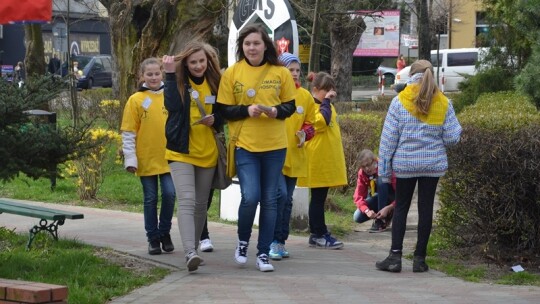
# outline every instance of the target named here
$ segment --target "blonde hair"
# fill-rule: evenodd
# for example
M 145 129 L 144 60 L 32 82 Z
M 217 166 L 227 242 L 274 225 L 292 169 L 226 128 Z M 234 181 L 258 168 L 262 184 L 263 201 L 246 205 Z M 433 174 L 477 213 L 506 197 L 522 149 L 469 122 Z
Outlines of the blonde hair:
M 150 57 L 142 61 L 139 67 L 139 86 L 143 84 L 144 82 L 144 73 L 148 65 L 157 65 L 160 67 L 160 71 L 162 69 L 162 65 L 160 60 L 158 58 L 154 57 Z
M 438 93 L 439 89 L 436 84 L 433 72 L 433 67 L 429 61 L 425 60 L 418 60 L 411 65 L 411 75 L 418 73 L 424 73 L 420 82 L 420 89 L 418 95 L 415 100 L 416 110 L 423 115 L 427 114 L 431 105 L 432 99 L 435 94 Z
M 358 155 L 358 164 L 362 167 L 367 166 L 366 161 L 369 160 L 373 161 L 377 159 L 376 158 L 374 154 L 371 150 L 367 149 L 363 149 Z
M 175 62 L 177 62 L 176 69 L 177 82 L 178 88 L 183 100 L 185 100 L 185 93 L 186 85 L 188 82 L 188 76 L 189 72 L 187 66 L 187 58 L 193 54 L 202 50 L 205 54 L 207 59 L 207 67 L 204 73 L 204 76 L 210 87 L 213 94 L 217 94 L 218 89 L 221 76 L 221 70 L 218 55 L 216 49 L 204 42 L 198 41 L 190 41 L 179 54 L 175 55 Z

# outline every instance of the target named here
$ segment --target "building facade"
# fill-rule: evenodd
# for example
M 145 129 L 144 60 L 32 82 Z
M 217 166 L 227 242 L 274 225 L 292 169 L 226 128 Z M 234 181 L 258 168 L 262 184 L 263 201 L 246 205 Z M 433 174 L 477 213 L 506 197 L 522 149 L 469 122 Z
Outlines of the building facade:
M 486 41 L 483 38 L 489 27 L 486 22 L 484 16 L 483 8 L 480 0 L 469 1 L 471 0 L 448 0 L 450 9 L 448 24 L 448 31 L 449 41 L 448 48 L 469 48 L 485 46 Z
M 45 60 L 47 64 L 54 54 L 63 62 L 71 55 L 84 55 L 111 54 L 111 40 L 107 12 L 97 0 L 53 0 L 53 16 L 51 22 L 42 25 L 42 35 L 44 43 Z M 24 61 L 26 49 L 24 42 L 24 24 L 9 24 L 2 26 L 0 37 L 0 60 L 3 65 L 15 65 L 19 61 Z

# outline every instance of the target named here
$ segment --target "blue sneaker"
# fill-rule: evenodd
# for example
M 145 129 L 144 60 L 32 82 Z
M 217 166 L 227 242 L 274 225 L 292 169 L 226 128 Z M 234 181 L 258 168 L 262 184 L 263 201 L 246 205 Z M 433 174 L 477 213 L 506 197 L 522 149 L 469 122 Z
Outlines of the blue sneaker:
M 281 243 L 277 244 L 279 245 L 280 255 L 281 253 L 282 258 L 289 258 L 290 256 L 289 252 L 285 249 L 285 244 Z
M 315 243 L 314 247 L 324 249 L 339 249 L 343 248 L 344 244 L 340 241 L 330 235 L 330 233 L 327 233 L 320 237 L 316 237 L 312 239 Z
M 282 254 L 280 249 L 280 245 L 282 245 L 276 241 L 273 241 L 270 246 L 270 250 L 269 255 L 270 259 L 275 260 L 281 260 L 282 258 Z

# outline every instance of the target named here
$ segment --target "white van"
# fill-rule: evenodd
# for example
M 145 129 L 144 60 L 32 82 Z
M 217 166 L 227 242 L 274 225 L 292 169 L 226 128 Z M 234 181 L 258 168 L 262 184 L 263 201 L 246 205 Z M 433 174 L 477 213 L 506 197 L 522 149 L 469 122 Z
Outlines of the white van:
M 483 50 L 478 48 L 462 48 L 460 49 L 445 49 L 439 50 L 439 79 L 438 84 L 441 90 L 446 91 L 457 91 L 459 83 L 464 80 L 464 74 L 474 75 L 476 71 L 475 65 L 479 58 L 483 54 Z M 410 69 L 410 65 L 397 73 L 395 80 L 395 84 L 406 83 L 409 77 Z M 434 76 L 437 77 L 437 50 L 432 50 L 431 53 L 431 60 L 430 60 L 434 67 Z

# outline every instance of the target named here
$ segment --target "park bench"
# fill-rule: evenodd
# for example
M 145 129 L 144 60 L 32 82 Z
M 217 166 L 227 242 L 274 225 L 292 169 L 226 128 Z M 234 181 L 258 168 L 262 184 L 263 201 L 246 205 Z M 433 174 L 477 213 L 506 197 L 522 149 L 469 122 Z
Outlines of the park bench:
M 36 218 L 40 219 L 39 224 L 33 226 L 29 231 L 29 238 L 26 249 L 29 250 L 34 239 L 39 232 L 46 231 L 50 233 L 56 241 L 58 238 L 58 226 L 63 225 L 66 219 L 83 219 L 84 215 L 80 213 L 71 212 L 27 204 L 6 199 L 0 197 L 0 213 L 6 213 L 30 217 Z

